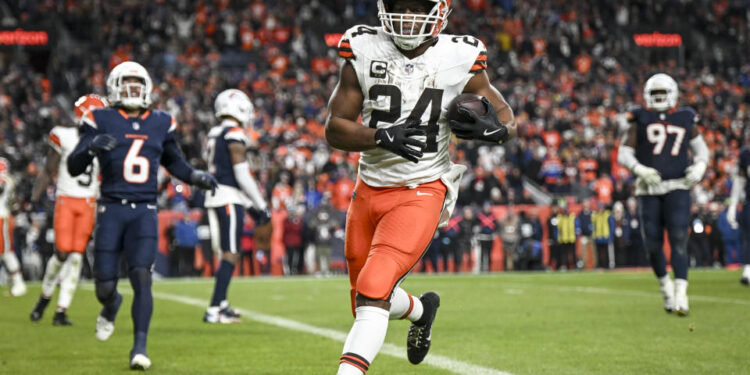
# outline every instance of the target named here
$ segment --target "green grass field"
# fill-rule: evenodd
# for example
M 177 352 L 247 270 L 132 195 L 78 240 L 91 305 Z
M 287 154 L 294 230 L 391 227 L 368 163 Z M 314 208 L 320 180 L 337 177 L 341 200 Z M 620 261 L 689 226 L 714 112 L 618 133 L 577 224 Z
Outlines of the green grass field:
M 737 271 L 692 271 L 690 289 L 691 315 L 683 319 L 663 312 L 655 278 L 649 271 L 606 273 L 546 273 L 445 276 L 412 276 L 403 284 L 406 290 L 417 295 L 426 290 L 439 291 L 442 301 L 433 332 L 433 346 L 424 364 L 412 366 L 405 358 L 406 321 L 391 321 L 385 345 L 371 367 L 370 374 L 750 374 L 750 289 L 739 284 Z M 230 289 L 230 301 L 245 313 L 241 325 L 207 325 L 200 321 L 212 289 L 212 280 L 172 280 L 155 282 L 155 310 L 150 332 L 149 353 L 154 365 L 149 371 L 156 374 L 335 374 L 345 336 L 352 323 L 348 298 L 348 281 L 342 277 L 333 278 L 235 279 Z M 94 324 L 99 308 L 90 283 L 83 283 L 68 314 L 75 324 L 71 327 L 54 327 L 51 323 L 54 308 L 51 304 L 40 323 L 31 323 L 28 315 L 39 294 L 39 284 L 31 284 L 27 296 L 19 298 L 0 297 L 0 374 L 128 374 L 128 354 L 132 341 L 129 293 L 117 318 L 115 335 L 104 344 L 94 339 Z M 122 279 L 120 290 L 130 293 L 129 283 Z

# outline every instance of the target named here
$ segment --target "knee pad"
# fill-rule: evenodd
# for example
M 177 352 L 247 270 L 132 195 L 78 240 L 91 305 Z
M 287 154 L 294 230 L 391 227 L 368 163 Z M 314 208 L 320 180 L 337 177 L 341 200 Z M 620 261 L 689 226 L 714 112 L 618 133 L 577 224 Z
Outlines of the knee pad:
M 672 249 L 682 255 L 687 255 L 687 248 L 688 236 L 686 230 L 669 230 L 668 235 L 669 239 Z
M 152 274 L 150 269 L 143 267 L 134 267 L 129 270 L 128 276 L 135 290 L 139 287 L 149 287 L 150 289 L 152 278 Z
M 96 296 L 100 303 L 105 304 L 109 301 L 114 297 L 116 293 L 117 280 L 110 280 L 104 281 L 96 280 L 95 284 Z

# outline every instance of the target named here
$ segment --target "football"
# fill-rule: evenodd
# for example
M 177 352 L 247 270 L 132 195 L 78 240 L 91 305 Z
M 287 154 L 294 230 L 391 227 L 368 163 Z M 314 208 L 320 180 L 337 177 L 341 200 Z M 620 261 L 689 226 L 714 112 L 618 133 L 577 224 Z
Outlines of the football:
M 481 101 L 482 97 L 475 94 L 465 93 L 457 96 L 448 104 L 448 110 L 446 116 L 447 120 L 453 120 L 461 122 L 473 122 L 472 118 L 458 111 L 459 106 L 472 111 L 479 115 L 484 115 L 487 111 L 487 106 Z

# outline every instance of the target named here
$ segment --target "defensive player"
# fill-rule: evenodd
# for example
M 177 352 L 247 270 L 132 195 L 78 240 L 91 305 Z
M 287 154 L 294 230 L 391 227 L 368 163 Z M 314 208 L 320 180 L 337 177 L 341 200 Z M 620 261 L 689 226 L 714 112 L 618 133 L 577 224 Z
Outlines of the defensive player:
M 27 289 L 22 276 L 19 262 L 13 250 L 12 236 L 13 234 L 13 218 L 11 214 L 11 207 L 15 190 L 15 182 L 9 172 L 10 165 L 7 159 L 0 157 L 0 254 L 7 270 L 11 277 L 11 288 L 9 292 L 10 296 L 18 297 L 24 295 Z
M 703 178 L 709 159 L 708 148 L 696 124 L 700 118 L 691 107 L 677 108 L 679 91 L 676 81 L 668 75 L 659 73 L 649 78 L 645 85 L 643 94 L 646 107 L 633 110 L 628 115 L 630 126 L 623 138 L 618 153 L 618 162 L 636 175 L 636 194 L 639 199 L 639 207 L 642 232 L 652 267 L 658 279 L 663 297 L 665 310 L 683 316 L 688 314 L 687 280 L 688 266 L 687 245 L 691 203 L 690 189 Z M 671 249 L 671 262 L 674 274 L 674 283 L 667 273 L 665 256 L 662 247 L 664 241 L 663 234 L 666 228 Z M 688 157 L 688 143 L 693 154 L 693 164 Z
M 747 184 L 747 179 L 750 172 L 750 148 L 747 146 L 740 151 L 739 161 L 736 175 L 734 176 L 729 206 L 727 213 L 727 220 L 733 228 L 737 228 L 741 225 L 740 230 L 742 246 L 742 260 L 744 264 L 743 271 L 740 281 L 743 285 L 750 285 L 750 200 L 746 199 L 750 196 L 750 184 Z M 738 220 L 736 211 L 737 205 L 742 199 L 743 203 L 740 220 Z M 740 197 L 744 194 L 745 199 Z
M 208 323 L 230 323 L 239 322 L 239 314 L 232 309 L 226 299 L 227 292 L 236 262 L 239 258 L 241 239 L 244 223 L 245 207 L 253 206 L 254 212 L 263 213 L 262 218 L 255 216 L 256 226 L 265 225 L 270 219 L 267 203 L 250 173 L 250 166 L 245 155 L 249 142 L 244 127 L 251 124 L 254 116 L 252 103 L 245 93 L 236 89 L 229 89 L 220 93 L 215 100 L 215 116 L 220 123 L 209 131 L 206 152 L 206 158 L 209 170 L 215 177 L 219 184 L 216 190 L 206 195 L 205 205 L 207 209 L 213 250 L 221 255 L 222 259 L 216 274 L 215 286 L 210 305 L 204 315 L 204 321 Z
M 364 374 L 383 344 L 389 319 L 407 319 L 412 322 L 407 339 L 407 354 L 410 362 L 416 364 L 422 361 L 430 348 L 431 329 L 440 300 L 436 292 L 426 292 L 419 298 L 413 297 L 398 286 L 425 252 L 438 225 L 446 224 L 455 203 L 458 181 L 465 167 L 452 165 L 448 152 L 451 131 L 461 138 L 482 140 L 501 145 L 516 133 L 512 111 L 502 96 L 490 83 L 486 71 L 487 54 L 483 42 L 473 37 L 441 34 L 451 10 L 449 0 L 378 0 L 381 27 L 355 26 L 345 33 L 339 45 L 339 56 L 343 58 L 339 81 L 330 101 L 326 129 L 327 140 L 331 146 L 347 151 L 360 152 L 359 175 L 347 215 L 345 254 L 349 271 L 351 299 L 355 320 L 343 348 L 338 374 Z M 487 113 L 481 116 L 466 110 L 461 111 L 475 121 L 448 123 L 445 109 L 451 100 L 461 93 L 474 93 L 484 97 Z M 363 123 L 356 122 L 361 113 Z
M 157 171 L 160 164 L 165 166 L 172 175 L 204 189 L 213 189 L 217 183 L 210 174 L 193 169 L 184 159 L 175 139 L 176 121 L 170 114 L 159 110 L 150 110 L 152 81 L 144 67 L 137 63 L 128 61 L 115 66 L 107 78 L 108 98 L 112 108 L 94 110 L 86 113 L 80 126 L 81 139 L 67 161 L 69 173 L 74 177 L 83 174 L 96 156 L 101 168 L 102 177 L 95 237 L 94 270 L 96 294 L 103 307 L 96 323 L 96 338 L 103 341 L 108 339 L 114 331 L 114 320 L 123 299 L 116 289 L 119 272 L 120 256 L 124 254 L 128 267 L 128 274 L 134 293 L 132 312 L 134 331 L 134 344 L 130 354 L 130 367 L 134 369 L 147 369 L 152 364 L 146 353 L 146 340 L 153 308 L 151 289 L 151 270 L 154 263 L 158 240 L 157 197 Z
M 66 126 L 55 126 L 50 132 L 48 140 L 50 147 L 47 156 L 45 167 L 34 185 L 31 198 L 31 204 L 38 205 L 41 196 L 52 180 L 56 180 L 56 197 L 53 226 L 55 233 L 56 252 L 48 261 L 42 283 L 41 295 L 30 315 L 32 321 L 39 321 L 51 299 L 59 280 L 60 286 L 57 307 L 53 320 L 54 325 L 68 326 L 72 324 L 66 313 L 70 305 L 76 289 L 86 247 L 94 228 L 96 201 L 99 184 L 98 178 L 99 174 L 98 162 L 93 160 L 88 169 L 76 178 L 71 177 L 67 170 L 66 160 L 77 144 L 79 137 L 77 128 Z M 97 95 L 90 94 L 80 97 L 75 103 L 75 116 L 77 124 L 86 112 L 107 106 L 106 99 Z

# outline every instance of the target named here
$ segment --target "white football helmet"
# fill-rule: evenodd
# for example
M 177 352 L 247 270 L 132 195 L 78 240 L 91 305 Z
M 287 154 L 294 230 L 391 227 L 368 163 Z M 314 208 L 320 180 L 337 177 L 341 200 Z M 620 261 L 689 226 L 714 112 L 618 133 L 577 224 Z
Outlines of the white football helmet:
M 394 5 L 398 0 L 378 0 L 378 16 L 381 22 L 384 32 L 389 35 L 397 46 L 404 50 L 413 50 L 427 41 L 435 37 L 447 27 L 447 19 L 451 11 L 450 6 L 451 0 L 420 0 L 434 5 L 426 14 L 397 13 L 393 12 Z
M 114 67 L 107 78 L 108 98 L 112 106 L 121 106 L 129 109 L 142 108 L 148 108 L 151 104 L 151 94 L 153 87 L 153 83 L 146 69 L 141 65 L 135 62 L 129 61 L 121 63 Z M 123 80 L 129 77 L 138 78 L 141 82 L 137 83 L 124 83 Z M 134 94 L 135 88 L 138 88 L 137 94 Z
M 252 123 L 254 119 L 254 107 L 248 96 L 243 92 L 237 89 L 228 89 L 221 92 L 217 97 L 215 101 L 215 115 L 217 119 L 223 116 L 229 116 L 234 118 L 240 122 L 244 127 Z
M 645 82 L 643 96 L 647 108 L 658 111 L 667 111 L 677 106 L 678 98 L 679 95 L 678 86 L 675 80 L 667 74 L 659 73 L 652 76 Z

